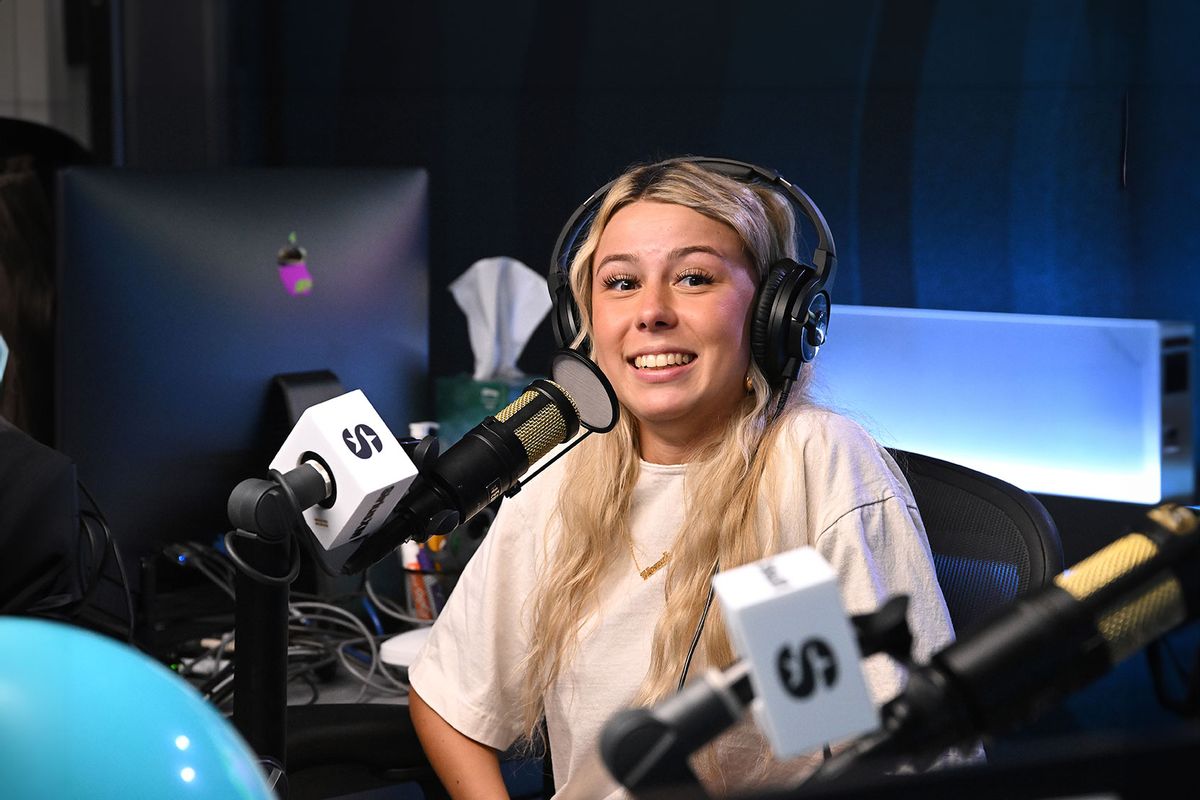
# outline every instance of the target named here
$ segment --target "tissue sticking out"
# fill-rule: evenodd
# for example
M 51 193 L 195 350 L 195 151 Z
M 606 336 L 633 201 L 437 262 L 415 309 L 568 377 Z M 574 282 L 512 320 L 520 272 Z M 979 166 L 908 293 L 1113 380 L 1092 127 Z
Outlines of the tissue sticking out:
M 545 278 L 514 258 L 501 256 L 478 260 L 450 284 L 449 289 L 466 317 L 470 342 L 475 357 L 474 380 L 522 383 L 527 377 L 517 366 L 517 360 L 533 333 L 549 311 L 551 304 Z

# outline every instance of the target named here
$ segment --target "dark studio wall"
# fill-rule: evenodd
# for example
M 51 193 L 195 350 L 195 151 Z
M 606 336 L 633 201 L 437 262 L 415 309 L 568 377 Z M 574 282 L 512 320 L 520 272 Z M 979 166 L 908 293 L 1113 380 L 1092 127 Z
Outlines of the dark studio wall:
M 443 287 L 477 258 L 503 252 L 542 270 L 560 223 L 589 192 L 632 161 L 682 153 L 726 154 L 774 166 L 813 194 L 831 222 L 842 258 L 836 299 L 850 303 L 1066 314 L 1192 318 L 1195 186 L 1196 66 L 1187 58 L 1200 13 L 1183 2 L 941 2 L 748 3 L 737 11 L 720 2 L 433 4 L 250 1 L 226 8 L 223 36 L 180 33 L 154 39 L 176 17 L 156 4 L 132 5 L 139 59 L 129 76 L 130 165 L 196 163 L 428 166 L 434 185 L 435 340 L 446 343 L 432 354 L 435 375 L 461 370 L 471 359 L 460 314 Z M 190 87 L 162 65 L 179 58 L 179 40 L 228 54 L 206 70 L 217 85 Z M 180 125 L 189 104 L 211 133 L 201 145 Z M 547 327 L 530 348 L 532 365 L 546 352 Z
M 683 153 L 723 154 L 772 166 L 809 191 L 828 217 L 842 256 L 835 300 L 857 304 L 1095 316 L 1196 319 L 1200 162 L 1193 148 L 1200 119 L 1196 98 L 1199 68 L 1189 56 L 1200 22 L 1200 9 L 1186 2 L 779 2 L 732 4 L 726 2 L 430 4 L 252 1 L 229 5 L 222 77 L 227 95 L 216 149 L 237 164 L 424 165 L 433 177 L 431 372 L 441 375 L 470 369 L 465 319 L 444 287 L 478 258 L 510 254 L 542 272 L 561 223 L 589 193 L 630 162 Z M 129 153 L 131 163 L 176 163 L 169 136 Z M 553 347 L 546 323 L 527 348 L 521 366 L 538 372 Z
M 1193 57 L 1200 34 L 1200 5 L 1182 0 L 942 0 L 733 3 L 709 0 L 575 2 L 433 3 L 241 0 L 217 4 L 218 32 L 176 31 L 178 15 L 153 2 L 126 3 L 127 31 L 137 38 L 137 60 L 130 64 L 127 164 L 145 166 L 181 165 L 425 166 L 431 176 L 431 373 L 440 376 L 470 370 L 472 359 L 464 318 L 445 287 L 477 259 L 508 254 L 543 272 L 560 225 L 586 196 L 631 162 L 685 153 L 728 156 L 772 166 L 808 191 L 823 210 L 837 239 L 840 264 L 834 299 L 849 304 L 1200 321 L 1200 152 L 1200 66 Z M 543 370 L 554 344 L 546 321 L 526 349 L 520 365 L 531 373 Z M 168 70 L 190 51 L 199 48 L 209 60 L 199 87 Z M 180 123 L 191 115 L 208 135 Z

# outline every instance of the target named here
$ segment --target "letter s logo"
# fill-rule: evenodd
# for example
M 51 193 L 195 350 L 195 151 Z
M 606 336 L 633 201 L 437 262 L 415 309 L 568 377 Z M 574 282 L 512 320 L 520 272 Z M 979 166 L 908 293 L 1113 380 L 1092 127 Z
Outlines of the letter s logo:
M 343 429 L 343 439 L 350 452 L 362 459 L 369 459 L 374 453 L 382 451 L 382 440 L 371 427 L 365 424 L 359 424 L 354 429 L 353 436 L 349 429 Z
M 798 649 L 786 644 L 780 648 L 777 657 L 777 666 L 780 679 L 786 691 L 793 696 L 802 699 L 812 694 L 817 687 L 818 681 L 828 688 L 833 688 L 838 678 L 838 666 L 833 651 L 823 639 L 811 638 L 802 643 Z

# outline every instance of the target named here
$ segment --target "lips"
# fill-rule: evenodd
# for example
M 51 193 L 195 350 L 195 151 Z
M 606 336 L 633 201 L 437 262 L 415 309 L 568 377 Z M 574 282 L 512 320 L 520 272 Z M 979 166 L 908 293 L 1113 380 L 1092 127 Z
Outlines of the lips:
M 642 354 L 634 357 L 630 362 L 637 370 L 651 370 L 686 365 L 696 358 L 695 354 L 683 352 L 662 352 L 660 353 Z

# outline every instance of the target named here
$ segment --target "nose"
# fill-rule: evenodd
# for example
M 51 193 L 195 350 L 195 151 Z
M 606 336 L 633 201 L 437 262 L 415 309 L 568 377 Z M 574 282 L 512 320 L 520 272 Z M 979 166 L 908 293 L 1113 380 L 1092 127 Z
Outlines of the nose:
M 637 326 L 639 330 L 646 330 L 669 329 L 676 324 L 677 319 L 669 287 L 647 284 L 641 293 L 637 317 Z

